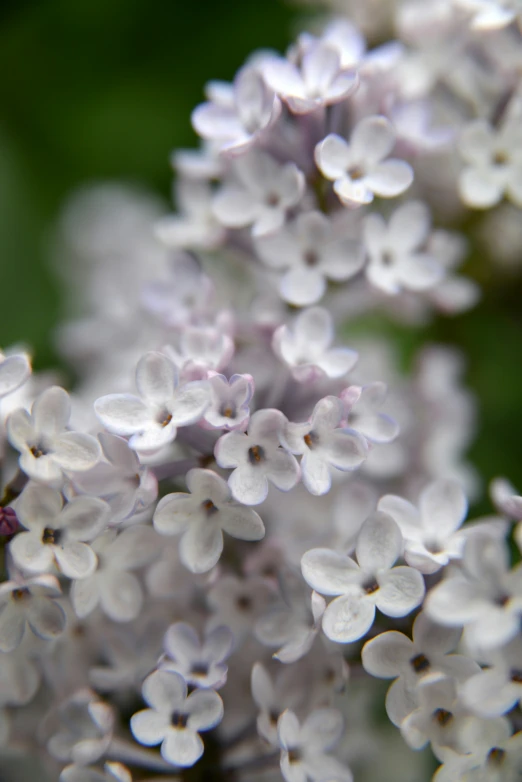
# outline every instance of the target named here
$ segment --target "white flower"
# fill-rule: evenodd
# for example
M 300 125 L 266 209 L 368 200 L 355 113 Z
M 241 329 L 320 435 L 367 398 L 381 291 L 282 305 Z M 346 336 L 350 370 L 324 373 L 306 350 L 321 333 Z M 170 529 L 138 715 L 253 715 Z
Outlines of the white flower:
M 468 529 L 459 530 L 466 517 L 468 508 L 467 498 L 459 482 L 450 480 L 440 479 L 431 483 L 422 491 L 419 501 L 419 510 L 410 502 L 394 495 L 386 495 L 379 500 L 378 508 L 392 517 L 400 527 L 405 543 L 405 558 L 408 564 L 427 574 L 437 572 L 452 559 L 461 559 Z
M 206 688 L 219 689 L 226 683 L 228 667 L 225 662 L 233 650 L 234 637 L 230 629 L 225 626 L 219 626 L 207 633 L 202 644 L 197 634 L 191 626 L 183 622 L 178 622 L 169 627 L 165 634 L 164 641 L 165 654 L 161 659 L 158 665 L 159 669 L 179 673 L 189 685 L 198 688 Z
M 99 700 L 93 692 L 87 689 L 82 689 L 75 693 L 60 705 L 57 715 L 58 719 L 57 730 L 50 738 L 47 744 L 47 748 L 52 757 L 62 762 L 74 762 L 80 765 L 87 765 L 96 761 L 104 755 L 108 748 L 112 739 L 114 720 L 114 711 L 109 705 Z
M 161 353 L 152 351 L 143 356 L 138 363 L 136 370 L 136 384 L 140 397 L 129 394 L 111 394 L 97 399 L 94 406 L 96 414 L 104 426 L 113 433 L 130 437 L 129 446 L 138 451 L 156 451 L 175 440 L 178 426 L 185 426 L 199 421 L 210 402 L 210 393 L 207 383 L 195 381 L 179 386 L 178 373 L 174 363 Z
M 461 636 L 460 629 L 442 627 L 429 620 L 425 613 L 421 612 L 417 617 L 413 625 L 413 641 L 402 633 L 393 630 L 385 632 L 366 642 L 362 651 L 362 662 L 365 670 L 373 676 L 386 679 L 395 679 L 388 691 L 386 699 L 386 708 L 389 719 L 397 726 L 418 706 L 418 685 L 426 675 L 435 673 L 454 678 L 460 682 L 464 682 L 479 671 L 479 665 L 469 657 L 451 653 L 457 645 Z
M 272 343 L 273 350 L 286 365 L 291 367 L 293 377 L 299 382 L 309 382 L 318 378 L 340 378 L 347 374 L 354 366 L 358 358 L 357 352 L 346 348 L 330 348 L 335 333 L 332 317 L 326 309 L 319 307 L 313 307 L 301 312 L 296 318 L 292 329 L 285 324 L 279 327 L 274 333 Z
M 233 170 L 236 178 L 225 183 L 215 196 L 213 204 L 214 214 L 223 225 L 230 228 L 240 228 L 251 224 L 253 237 L 262 235 L 280 228 L 284 223 L 287 210 L 299 203 L 305 190 L 305 176 L 294 163 L 280 164 L 268 154 L 255 148 L 233 162 Z
M 324 709 L 312 711 L 301 726 L 294 712 L 288 709 L 279 717 L 277 728 L 279 742 L 281 749 L 281 771 L 286 782 L 320 782 L 324 780 L 336 780 L 336 782 L 352 782 L 353 777 L 349 769 L 334 758 L 325 754 L 338 743 L 343 731 L 343 721 L 341 713 L 336 709 Z
M 116 525 L 146 510 L 156 500 L 158 489 L 158 482 L 153 472 L 140 464 L 138 456 L 129 446 L 127 441 L 122 437 L 103 432 L 98 435 L 105 460 L 101 461 L 91 469 L 74 477 L 73 487 L 75 492 L 99 497 L 107 502 L 110 507 L 110 526 Z
M 125 529 L 119 534 L 114 530 L 108 530 L 93 542 L 92 548 L 98 558 L 98 567 L 90 576 L 74 582 L 71 588 L 70 597 L 77 616 L 84 619 L 99 605 L 109 618 L 117 622 L 127 622 L 138 617 L 143 605 L 143 592 L 138 578 L 128 571 L 147 565 L 158 552 L 160 545 L 158 537 L 150 527 L 137 525 Z
M 12 393 L 25 383 L 31 374 L 31 365 L 28 357 L 25 353 L 6 355 L 0 352 L 0 398 Z
M 72 500 L 64 506 L 62 495 L 49 487 L 29 482 L 16 503 L 16 511 L 21 524 L 29 531 L 18 533 L 10 542 L 10 552 L 17 566 L 31 573 L 44 573 L 49 571 L 56 565 L 62 574 L 72 579 L 85 578 L 94 572 L 97 562 L 97 556 L 86 541 L 92 540 L 106 527 L 110 510 L 108 505 L 101 499 L 90 497 L 79 497 Z
M 320 107 L 334 104 L 343 100 L 356 89 L 358 82 L 357 74 L 352 70 L 342 69 L 340 53 L 325 41 L 318 41 L 309 45 L 303 55 L 299 68 L 293 63 L 282 57 L 268 57 L 261 65 L 263 76 L 268 84 L 286 103 L 291 111 L 298 114 L 306 114 Z
M 246 540 L 260 540 L 264 535 L 264 525 L 258 514 L 250 508 L 246 508 L 234 501 L 227 483 L 212 470 L 192 469 L 187 473 L 186 480 L 190 493 L 178 493 L 166 495 L 159 501 L 153 519 L 155 530 L 164 535 L 182 534 L 180 545 L 180 559 L 189 570 L 197 573 L 206 572 L 217 564 L 223 549 L 223 530 L 235 538 Z M 245 435 L 239 434 L 240 440 L 247 439 Z
M 468 714 L 459 697 L 455 681 L 451 678 L 434 672 L 425 676 L 418 684 L 417 691 L 419 704 L 400 724 L 401 733 L 407 744 L 413 749 L 421 749 L 430 741 L 436 750 L 440 747 L 450 747 L 457 750 L 458 746 L 457 739 L 460 726 Z
M 212 428 L 235 429 L 244 428 L 248 422 L 250 411 L 249 407 L 254 391 L 254 380 L 250 374 L 233 374 L 229 380 L 223 375 L 217 374 L 209 377 L 208 381 L 211 394 L 211 402 L 203 417 L 205 422 Z
M 500 649 L 493 650 L 488 654 L 484 655 L 487 663 L 487 668 L 468 679 L 462 690 L 463 700 L 473 713 L 481 717 L 490 718 L 500 716 L 511 710 L 518 702 L 522 702 L 522 638 L 518 636 Z
M 220 578 L 208 593 L 208 603 L 213 612 L 209 624 L 209 629 L 213 629 L 223 625 L 229 627 L 233 632 L 237 642 L 241 641 L 251 629 L 259 616 L 265 612 L 268 604 L 273 597 L 273 590 L 267 583 L 265 579 L 253 577 L 241 580 L 231 575 L 227 575 Z
M 34 402 L 30 414 L 24 408 L 12 412 L 7 421 L 7 431 L 10 442 L 20 453 L 20 467 L 32 479 L 58 487 L 62 485 L 65 472 L 83 471 L 92 468 L 102 455 L 98 441 L 90 435 L 67 430 L 71 412 L 71 406 L 69 396 L 65 390 L 57 386 L 52 386 L 41 393 Z
M 207 139 L 214 140 L 219 143 L 221 150 L 236 154 L 252 146 L 275 122 L 281 113 L 281 102 L 266 84 L 256 67 L 248 65 L 238 71 L 233 85 L 214 82 L 207 86 L 207 91 L 210 102 L 202 104 L 195 109 L 192 115 L 192 123 L 197 133 Z
M 185 326 L 180 336 L 179 342 L 180 348 L 179 352 L 168 346 L 164 349 L 166 353 L 180 369 L 186 371 L 187 367 L 193 366 L 216 371 L 221 370 L 228 365 L 234 352 L 234 342 L 228 335 L 213 327 L 205 327 Z
M 318 302 L 326 292 L 326 279 L 338 282 L 347 280 L 361 270 L 365 259 L 364 248 L 361 242 L 342 235 L 337 236 L 329 218 L 322 213 L 313 211 L 299 215 L 293 222 L 276 232 L 257 238 L 255 242 L 256 252 L 266 265 L 274 269 L 288 269 L 280 280 L 279 291 L 284 300 L 297 306 L 306 306 Z
M 369 258 L 365 273 L 370 283 L 391 296 L 398 293 L 403 289 L 418 291 L 425 290 L 433 287 L 442 279 L 444 270 L 435 257 L 424 249 L 430 230 L 430 220 L 428 208 L 422 202 L 412 201 L 404 204 L 395 210 L 387 224 L 381 214 L 373 213 L 365 218 L 363 226 L 364 238 Z
M 344 471 L 354 470 L 363 463 L 368 453 L 367 440 L 351 428 L 339 428 L 343 414 L 343 405 L 338 398 L 331 396 L 322 399 L 316 404 L 309 422 L 305 423 L 286 423 L 283 429 L 281 440 L 284 446 L 293 453 L 302 455 L 300 466 L 304 485 L 313 494 L 319 495 L 327 493 L 331 486 L 331 467 Z
M 176 673 L 160 670 L 152 673 L 145 679 L 142 690 L 143 698 L 150 707 L 133 715 L 130 724 L 133 735 L 140 743 L 149 746 L 161 744 L 161 753 L 164 759 L 173 765 L 184 767 L 192 766 L 203 755 L 204 747 L 198 732 L 212 729 L 221 721 L 223 714 L 223 705 L 220 697 L 212 690 L 198 690 L 187 697 L 187 685 L 182 676 Z
M 508 564 L 508 552 L 505 543 L 488 535 L 476 533 L 466 541 L 462 562 L 462 572 L 454 573 L 433 588 L 427 596 L 424 607 L 429 616 L 438 623 L 449 626 L 465 627 L 467 640 L 473 648 L 488 649 L 500 647 L 515 637 L 519 632 L 522 613 L 522 564 L 518 564 L 510 572 Z
M 298 660 L 308 653 L 321 627 L 321 622 L 326 606 L 325 599 L 313 591 L 310 597 L 310 592 L 303 584 L 302 579 L 292 573 L 281 574 L 279 579 L 282 593 L 282 601 L 274 607 L 264 616 L 259 619 L 255 627 L 255 635 L 264 645 L 280 647 L 272 656 L 283 663 L 291 663 Z
M 280 436 L 286 421 L 285 417 L 278 409 L 257 410 L 252 416 L 249 423 L 248 434 L 230 432 L 222 436 L 216 444 L 215 451 L 216 460 L 220 467 L 234 470 L 227 481 L 234 499 L 247 505 L 261 504 L 268 494 L 269 482 L 273 483 L 279 490 L 288 491 L 296 485 L 300 476 L 300 470 L 295 457 L 280 447 Z
M 467 165 L 460 175 L 459 186 L 461 198 L 467 206 L 483 209 L 489 208 L 500 202 L 504 194 L 517 206 L 522 206 L 522 119 L 514 118 L 507 121 L 497 131 L 484 120 L 475 120 L 464 129 L 460 142 L 460 152 Z
M 387 388 L 385 384 L 380 382 L 374 382 L 364 386 L 350 386 L 341 392 L 340 398 L 344 405 L 346 423 L 372 443 L 388 443 L 394 440 L 400 431 L 397 423 L 387 415 L 377 411 L 386 398 Z
M 3 582 L 0 586 L 0 652 L 9 652 L 19 647 L 27 624 L 36 636 L 48 640 L 57 638 L 64 631 L 66 624 L 66 616 L 62 607 L 53 599 L 59 596 L 61 591 L 58 580 L 53 575 L 44 575 L 27 579 L 20 578 Z
M 384 160 L 391 152 L 395 144 L 395 132 L 391 123 L 383 116 L 371 116 L 363 119 L 354 127 L 349 144 L 338 135 L 331 134 L 318 144 L 315 150 L 315 159 L 318 167 L 326 178 L 334 181 L 334 189 L 340 200 L 348 206 L 358 206 L 372 202 L 374 195 L 389 198 L 401 194 L 409 187 L 413 180 L 413 172 L 409 164 L 401 160 L 395 159 Z
M 329 639 L 342 643 L 352 642 L 365 635 L 373 624 L 376 607 L 385 615 L 395 617 L 405 616 L 421 603 L 424 596 L 424 581 L 418 571 L 410 567 L 401 566 L 393 567 L 402 550 L 402 538 L 399 528 L 392 518 L 383 513 L 376 512 L 365 521 L 361 528 L 356 545 L 357 563 L 351 558 L 328 549 L 312 549 L 303 556 L 301 564 L 304 578 L 311 587 L 322 594 L 338 596 L 327 607 L 323 617 L 323 630 Z

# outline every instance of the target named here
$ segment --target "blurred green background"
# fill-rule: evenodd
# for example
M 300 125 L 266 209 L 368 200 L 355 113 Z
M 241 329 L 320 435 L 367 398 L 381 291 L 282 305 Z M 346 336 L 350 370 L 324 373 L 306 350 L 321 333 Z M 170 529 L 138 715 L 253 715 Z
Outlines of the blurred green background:
M 230 79 L 251 50 L 261 47 L 286 48 L 303 9 L 274 0 L 251 2 L 244 0 L 199 0 L 191 3 L 169 0 L 1 0 L 0 15 L 0 282 L 3 301 L 0 345 L 7 346 L 16 341 L 26 341 L 35 348 L 35 366 L 40 369 L 56 363 L 50 334 L 60 314 L 60 293 L 46 260 L 48 234 L 67 195 L 77 186 L 89 181 L 115 178 L 144 185 L 169 199 L 172 175 L 168 160 L 171 149 L 193 145 L 196 140 L 190 125 L 190 111 L 202 98 L 203 85 L 210 79 Z M 471 457 L 487 481 L 496 474 L 505 474 L 522 488 L 522 372 L 521 368 L 522 336 L 521 277 L 484 263 L 479 246 L 466 270 L 480 279 L 485 291 L 484 300 L 474 312 L 452 319 L 438 319 L 425 333 L 397 332 L 407 354 L 425 338 L 460 345 L 469 357 L 468 382 L 478 396 L 481 411 L 481 427 Z

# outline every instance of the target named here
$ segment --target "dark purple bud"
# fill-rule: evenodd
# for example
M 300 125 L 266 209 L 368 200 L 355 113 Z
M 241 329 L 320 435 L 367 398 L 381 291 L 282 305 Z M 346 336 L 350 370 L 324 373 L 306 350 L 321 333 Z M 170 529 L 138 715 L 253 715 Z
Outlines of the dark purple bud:
M 0 535 L 5 536 L 13 535 L 19 528 L 19 524 L 16 513 L 11 507 L 0 507 Z

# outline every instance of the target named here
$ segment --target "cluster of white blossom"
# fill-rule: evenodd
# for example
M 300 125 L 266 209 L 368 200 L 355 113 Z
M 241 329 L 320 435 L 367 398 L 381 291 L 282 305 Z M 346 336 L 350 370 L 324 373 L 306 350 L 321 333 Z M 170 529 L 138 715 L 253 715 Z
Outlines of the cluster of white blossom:
M 215 779 L 242 782 L 347 782 L 353 779 L 428 780 L 433 756 L 402 757 L 402 746 L 417 750 L 429 745 L 439 762 L 435 782 L 516 782 L 522 778 L 522 497 L 502 478 L 491 485 L 495 514 L 468 524 L 468 499 L 477 493 L 478 477 L 463 456 L 474 434 L 474 399 L 462 385 L 463 359 L 450 348 L 427 344 L 404 374 L 390 340 L 349 330 L 358 317 L 376 311 L 408 323 L 422 323 L 435 311 L 454 315 L 476 304 L 479 289 L 458 271 L 466 255 L 466 236 L 454 229 L 468 208 L 487 210 L 505 198 L 522 208 L 522 41 L 518 0 L 399 0 L 384 4 L 397 36 L 373 50 L 349 18 L 338 18 L 314 33 L 301 34 L 285 56 L 259 51 L 239 70 L 233 83 L 211 82 L 191 119 L 203 146 L 175 154 L 177 214 L 169 215 L 151 197 L 115 186 L 97 186 L 78 195 L 64 215 L 56 254 L 75 312 L 58 332 L 59 347 L 78 375 L 71 395 L 51 375 L 32 373 L 28 354 L 14 347 L 0 362 L 3 580 L 0 586 L 0 743 L 5 754 L 29 753 L 59 782 Z M 393 680 L 384 701 L 392 729 L 377 716 L 383 692 L 379 679 Z M 355 0 L 347 5 L 359 19 L 367 3 Z

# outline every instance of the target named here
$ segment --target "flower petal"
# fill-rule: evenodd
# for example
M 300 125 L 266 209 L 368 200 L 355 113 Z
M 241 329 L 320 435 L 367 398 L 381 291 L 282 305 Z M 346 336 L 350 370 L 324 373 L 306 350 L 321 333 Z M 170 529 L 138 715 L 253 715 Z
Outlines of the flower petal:
M 355 562 L 348 557 L 326 548 L 317 548 L 306 552 L 302 558 L 301 565 L 303 576 L 307 583 L 317 592 L 327 595 L 338 595 L 342 594 L 360 580 L 361 572 Z
M 98 418 L 107 429 L 116 434 L 129 435 L 142 431 L 150 422 L 151 414 L 148 407 L 139 397 L 129 394 L 110 394 L 99 398 L 94 403 L 94 409 Z
M 422 602 L 425 592 L 425 585 L 421 574 L 413 568 L 405 566 L 399 566 L 392 569 L 379 577 L 379 589 L 376 595 L 376 605 L 381 612 L 392 617 L 401 617 L 408 614 Z
M 68 424 L 71 412 L 71 405 L 68 393 L 62 388 L 58 386 L 52 386 L 41 393 L 34 402 L 32 408 L 32 415 L 34 422 L 36 432 L 40 434 L 45 434 L 50 436 L 54 436 L 64 430 Z
M 402 537 L 399 527 L 391 517 L 377 510 L 363 523 L 357 540 L 356 549 L 357 560 L 361 568 L 373 572 L 378 570 L 391 568 L 402 552 Z
M 195 732 L 187 728 L 181 729 L 170 728 L 161 746 L 161 753 L 163 758 L 168 762 L 181 767 L 188 767 L 193 766 L 202 755 L 204 751 L 204 745 L 199 735 Z
M 368 641 L 364 646 L 362 652 L 362 661 L 364 669 L 373 676 L 381 678 L 394 678 L 400 675 L 409 659 L 414 655 L 414 647 L 412 642 L 405 634 L 395 631 L 387 631 Z
M 372 602 L 358 594 L 346 594 L 334 599 L 327 607 L 323 619 L 322 626 L 326 636 L 331 640 L 341 643 L 348 643 L 356 641 L 365 635 L 372 626 L 375 615 L 375 607 Z
M 202 573 L 207 572 L 217 564 L 223 549 L 223 536 L 219 526 L 206 520 L 193 521 L 181 539 L 179 549 L 180 558 L 183 564 L 191 571 L 195 573 Z
M 54 461 L 65 470 L 76 471 L 80 471 L 87 470 L 94 466 L 101 458 L 101 448 L 98 440 L 92 436 L 87 434 L 76 432 L 67 432 L 54 441 L 53 446 L 53 452 L 52 456 Z
M 456 481 L 447 479 L 433 482 L 421 493 L 419 505 L 424 527 L 438 536 L 444 537 L 450 535 L 460 527 L 466 516 L 468 508 L 467 499 L 461 484 Z
M 95 571 L 97 564 L 97 556 L 87 543 L 71 540 L 73 541 L 67 541 L 61 546 L 53 546 L 52 549 L 58 565 L 62 573 L 69 578 L 74 579 L 79 579 L 88 577 Z
M 66 626 L 66 615 L 62 607 L 54 601 L 46 598 L 36 598 L 35 596 L 28 607 L 27 614 L 27 620 L 31 628 L 36 635 L 47 640 L 56 638 L 61 635 Z
M 192 693 L 186 700 L 185 709 L 189 716 L 187 723 L 188 727 L 196 731 L 202 731 L 209 730 L 217 725 L 222 719 L 224 711 L 223 703 L 219 695 L 211 689 L 206 690 L 198 690 Z
M 136 369 L 136 386 L 141 397 L 148 403 L 160 406 L 172 398 L 178 383 L 178 375 L 176 367 L 171 360 L 161 353 L 156 351 L 150 351 L 139 360 Z
M 157 670 L 152 673 L 145 679 L 142 689 L 143 698 L 152 708 L 161 713 L 171 715 L 174 711 L 182 708 L 186 699 L 187 691 L 187 686 L 183 677 L 179 674 L 167 671 Z
M 152 709 L 146 709 L 136 713 L 131 717 L 130 726 L 132 732 L 137 741 L 147 746 L 153 746 L 162 742 L 170 726 L 170 721 L 167 715 L 156 711 Z

